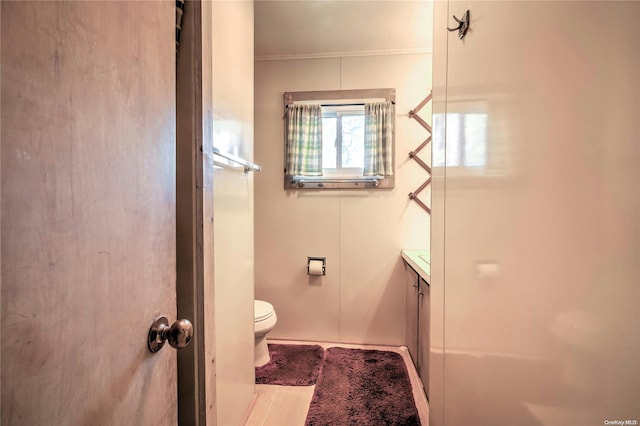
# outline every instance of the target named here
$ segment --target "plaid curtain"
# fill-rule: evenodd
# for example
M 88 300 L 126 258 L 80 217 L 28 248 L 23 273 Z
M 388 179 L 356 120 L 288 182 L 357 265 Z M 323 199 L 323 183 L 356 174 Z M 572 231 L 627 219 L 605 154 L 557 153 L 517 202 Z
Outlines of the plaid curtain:
M 286 174 L 292 176 L 322 176 L 322 118 L 320 105 L 294 105 L 288 105 L 286 112 L 287 127 Z
M 390 102 L 380 102 L 376 103 L 365 103 L 365 110 L 364 169 L 363 176 L 388 176 L 393 175 L 392 155 L 393 149 L 393 135 L 394 105 Z

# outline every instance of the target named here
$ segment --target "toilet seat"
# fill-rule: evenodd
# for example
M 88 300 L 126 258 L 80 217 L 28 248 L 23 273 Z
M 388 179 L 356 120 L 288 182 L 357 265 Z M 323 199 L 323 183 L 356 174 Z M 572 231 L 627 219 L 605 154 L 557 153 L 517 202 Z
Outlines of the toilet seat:
M 258 300 L 254 300 L 254 322 L 258 322 L 266 320 L 270 318 L 274 315 L 275 311 L 273 305 L 265 301 Z

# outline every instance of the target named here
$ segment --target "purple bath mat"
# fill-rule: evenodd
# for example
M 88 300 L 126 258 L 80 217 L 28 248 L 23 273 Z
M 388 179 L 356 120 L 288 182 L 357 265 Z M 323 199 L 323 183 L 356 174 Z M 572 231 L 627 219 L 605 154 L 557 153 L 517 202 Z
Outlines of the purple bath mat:
M 264 384 L 290 386 L 306 386 L 315 384 L 318 376 L 323 357 L 324 350 L 321 346 L 317 345 L 268 344 L 268 346 L 271 358 L 270 362 L 263 366 L 255 369 L 257 384 Z
M 411 384 L 403 358 L 400 354 L 393 352 L 333 347 L 326 350 L 321 372 L 317 382 L 305 424 L 309 426 L 326 425 L 421 425 L 413 396 Z

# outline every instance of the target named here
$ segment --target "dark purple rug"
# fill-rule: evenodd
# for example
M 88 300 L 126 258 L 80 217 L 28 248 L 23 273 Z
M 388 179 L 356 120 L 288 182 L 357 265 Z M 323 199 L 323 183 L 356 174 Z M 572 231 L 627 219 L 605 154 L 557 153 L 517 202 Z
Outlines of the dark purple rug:
M 271 360 L 264 366 L 255 368 L 256 384 L 265 384 L 291 386 L 306 386 L 315 384 L 318 376 L 323 357 L 324 349 L 318 345 L 299 345 L 277 344 L 268 344 Z
M 326 350 L 322 367 L 316 386 L 305 424 L 309 426 L 324 425 L 421 425 L 413 397 L 411 384 L 405 364 L 401 355 L 394 352 L 333 347 Z

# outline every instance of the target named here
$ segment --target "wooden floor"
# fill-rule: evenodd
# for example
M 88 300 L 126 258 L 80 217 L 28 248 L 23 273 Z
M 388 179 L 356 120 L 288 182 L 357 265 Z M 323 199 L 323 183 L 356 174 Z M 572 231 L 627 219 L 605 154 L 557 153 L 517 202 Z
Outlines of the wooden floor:
M 315 386 L 285 386 L 256 384 L 254 400 L 245 418 L 244 426 L 304 426 L 307 413 Z M 288 344 L 320 344 L 323 348 L 336 347 L 383 350 L 395 352 L 402 355 L 409 372 L 414 398 L 422 425 L 428 426 L 429 408 L 421 382 L 413 365 L 406 347 L 343 344 L 322 342 L 270 340 L 271 343 Z

